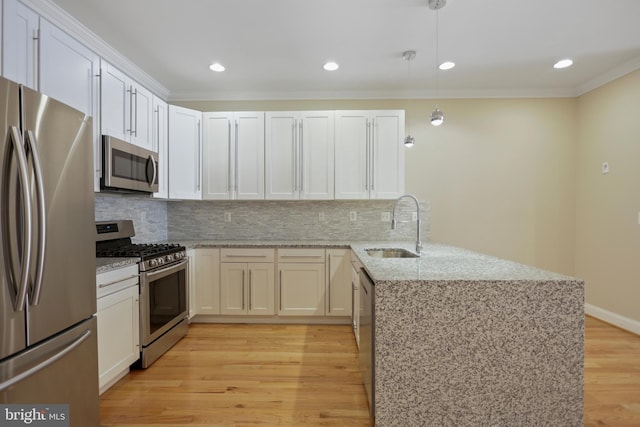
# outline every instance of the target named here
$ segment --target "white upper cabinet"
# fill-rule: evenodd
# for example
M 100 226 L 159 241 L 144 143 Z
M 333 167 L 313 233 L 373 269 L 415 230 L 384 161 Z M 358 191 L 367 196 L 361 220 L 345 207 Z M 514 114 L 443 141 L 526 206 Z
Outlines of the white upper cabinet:
M 167 103 L 153 95 L 152 108 L 153 112 L 152 129 L 152 138 L 153 144 L 152 149 L 158 153 L 158 192 L 154 193 L 154 197 L 168 199 L 168 107 Z
M 127 89 L 127 76 L 109 63 L 102 61 L 101 66 L 101 133 L 105 135 L 110 135 L 123 140 L 128 140 L 128 121 L 130 105 Z
M 98 88 L 96 76 L 99 68 L 99 57 L 84 45 L 16 0 L 5 0 L 3 12 L 2 65 L 2 76 L 39 91 L 87 114 L 95 118 L 97 111 Z
M 201 199 L 202 194 L 201 183 L 201 158 L 202 142 L 201 131 L 202 113 L 197 111 L 169 104 L 168 110 L 169 114 L 169 199 L 189 199 L 196 200 Z
M 101 105 L 102 109 L 101 126 L 102 134 L 112 136 L 150 150 L 153 150 L 153 135 L 152 131 L 153 117 L 153 98 L 152 94 L 109 63 L 102 61 L 101 68 Z
M 69 105 L 93 117 L 94 121 L 98 121 L 98 79 L 100 59 L 95 53 L 57 27 L 42 18 L 40 24 L 40 57 L 39 90 L 45 94 Z
M 2 75 L 6 78 L 37 90 L 38 54 L 38 43 L 39 15 L 16 0 L 4 0 L 4 7 L 2 11 Z
M 203 152 L 204 187 L 203 192 L 203 199 L 264 199 L 264 112 L 212 112 L 203 114 L 203 137 L 204 141 Z
M 404 110 L 392 110 L 388 111 L 336 111 L 335 136 L 335 199 L 393 199 L 404 193 L 404 146 L 402 141 L 404 132 Z
M 266 198 L 284 200 L 307 199 L 326 200 L 334 198 L 334 111 L 304 111 L 300 112 L 266 112 L 265 161 L 265 176 Z

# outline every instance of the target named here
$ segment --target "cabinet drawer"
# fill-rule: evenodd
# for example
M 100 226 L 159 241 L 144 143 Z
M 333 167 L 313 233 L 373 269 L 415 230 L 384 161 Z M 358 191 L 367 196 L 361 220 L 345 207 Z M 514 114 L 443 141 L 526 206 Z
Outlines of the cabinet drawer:
M 228 248 L 226 249 L 221 249 L 221 262 L 234 262 L 251 263 L 274 262 L 275 254 L 275 249 L 253 248 Z
M 278 250 L 278 263 L 325 263 L 325 249 L 303 249 L 286 248 Z
M 97 289 L 97 299 L 134 285 L 137 285 L 139 281 L 138 264 L 133 264 L 126 267 L 115 269 L 102 273 L 96 275 Z

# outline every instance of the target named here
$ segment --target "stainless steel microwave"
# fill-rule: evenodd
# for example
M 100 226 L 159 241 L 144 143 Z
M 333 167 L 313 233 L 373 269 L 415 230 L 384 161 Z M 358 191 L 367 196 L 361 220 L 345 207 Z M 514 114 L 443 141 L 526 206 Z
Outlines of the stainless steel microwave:
M 108 191 L 143 192 L 150 193 L 158 192 L 158 153 L 143 148 L 108 135 L 102 135 L 103 156 L 102 160 L 103 166 L 101 184 L 101 190 Z

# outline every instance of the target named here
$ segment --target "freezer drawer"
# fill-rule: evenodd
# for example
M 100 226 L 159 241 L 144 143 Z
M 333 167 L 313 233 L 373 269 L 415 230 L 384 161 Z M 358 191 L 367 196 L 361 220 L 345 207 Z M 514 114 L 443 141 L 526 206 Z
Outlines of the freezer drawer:
M 12 358 L 4 360 L 0 363 L 0 404 L 69 404 L 70 427 L 99 426 L 98 376 L 97 355 L 97 335 L 96 318 L 92 317 L 72 328 Z M 12 385 L 7 385 L 19 376 L 25 374 L 40 364 L 46 365 L 41 369 Z M 47 366 L 46 361 L 55 360 Z M 56 361 L 56 356 L 60 356 Z

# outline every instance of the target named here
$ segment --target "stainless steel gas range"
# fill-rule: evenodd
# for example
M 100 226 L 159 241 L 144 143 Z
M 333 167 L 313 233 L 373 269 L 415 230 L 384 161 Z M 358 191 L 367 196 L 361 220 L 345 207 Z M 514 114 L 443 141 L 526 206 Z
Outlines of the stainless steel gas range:
M 132 220 L 121 220 L 117 221 L 104 221 L 96 222 L 96 257 L 140 257 L 139 267 L 140 279 L 140 332 L 141 350 L 140 367 L 145 368 L 149 366 L 177 342 L 186 335 L 188 327 L 187 291 L 188 287 L 187 276 L 188 260 L 185 247 L 177 244 L 135 244 L 130 240 L 135 234 Z

